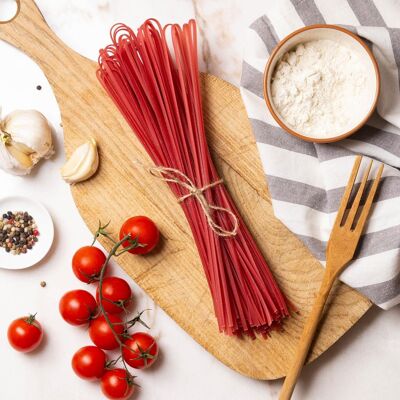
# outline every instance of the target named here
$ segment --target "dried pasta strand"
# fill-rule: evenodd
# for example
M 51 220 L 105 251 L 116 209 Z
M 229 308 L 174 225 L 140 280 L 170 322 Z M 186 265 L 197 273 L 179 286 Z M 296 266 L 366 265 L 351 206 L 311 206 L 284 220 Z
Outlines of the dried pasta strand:
M 205 134 L 197 54 L 197 38 L 195 21 L 191 20 L 182 26 L 175 24 L 163 27 L 157 20 L 149 19 L 135 32 L 125 24 L 117 24 L 111 30 L 112 44 L 100 50 L 99 59 L 98 78 L 129 124 L 156 165 L 179 170 L 192 180 L 199 189 L 220 179 L 210 155 Z M 284 319 L 289 316 L 287 302 L 224 185 L 220 184 L 204 191 L 208 203 L 231 210 L 238 218 L 239 228 L 235 237 L 221 237 L 212 231 L 198 201 L 192 196 L 180 203 L 191 228 L 209 286 L 220 331 L 230 335 L 249 335 L 253 337 L 258 333 L 267 336 L 272 329 L 280 327 Z M 223 212 L 214 212 L 215 221 L 225 229 L 230 229 L 231 221 Z M 186 194 L 185 189 L 175 183 L 168 184 L 178 199 Z

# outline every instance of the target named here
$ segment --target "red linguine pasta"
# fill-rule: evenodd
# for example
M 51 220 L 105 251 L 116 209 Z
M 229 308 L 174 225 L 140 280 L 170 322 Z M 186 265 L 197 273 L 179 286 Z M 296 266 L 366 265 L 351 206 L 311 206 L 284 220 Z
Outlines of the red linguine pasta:
M 137 136 L 157 167 L 150 171 L 164 179 L 179 200 L 191 228 L 209 285 L 220 330 L 229 335 L 247 334 L 253 337 L 257 332 L 265 335 L 282 324 L 283 319 L 289 315 L 287 304 L 268 267 L 217 172 L 210 155 L 204 129 L 197 54 L 196 23 L 192 20 L 182 26 L 173 24 L 163 27 L 155 20 L 148 20 L 135 32 L 124 24 L 116 24 L 111 31 L 112 44 L 100 51 L 98 78 Z

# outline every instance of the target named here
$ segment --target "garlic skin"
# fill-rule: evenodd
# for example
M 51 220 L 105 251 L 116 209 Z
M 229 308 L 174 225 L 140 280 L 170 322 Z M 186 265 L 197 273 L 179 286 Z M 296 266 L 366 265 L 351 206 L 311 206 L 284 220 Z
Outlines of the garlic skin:
M 46 118 L 39 112 L 35 110 L 16 110 L 7 115 L 0 123 L 0 167 L 7 172 L 17 175 L 24 175 L 29 174 L 34 166 L 43 158 L 48 158 L 54 153 L 51 128 Z
M 0 167 L 5 171 L 12 174 L 17 175 L 25 175 L 30 168 L 27 164 L 28 159 L 25 159 L 26 164 L 22 163 L 9 152 L 9 147 L 5 144 L 9 141 L 8 137 L 3 136 L 2 132 L 0 132 Z M 29 157 L 30 166 L 32 163 Z
M 95 174 L 99 165 L 99 158 L 96 141 L 92 138 L 78 147 L 77 147 L 71 156 L 62 168 L 61 171 L 62 178 L 69 184 L 74 184 L 88 179 Z

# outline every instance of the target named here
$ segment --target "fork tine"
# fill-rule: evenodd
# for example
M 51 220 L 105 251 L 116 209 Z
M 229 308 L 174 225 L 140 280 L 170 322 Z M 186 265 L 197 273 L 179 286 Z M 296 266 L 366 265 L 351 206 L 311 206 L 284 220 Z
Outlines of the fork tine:
M 352 206 L 348 215 L 345 222 L 345 226 L 350 229 L 353 224 L 356 215 L 359 207 L 360 202 L 364 192 L 372 165 L 373 161 L 371 160 L 364 174 L 360 185 L 355 198 L 354 199 Z
M 353 168 L 343 195 L 342 199 L 336 218 L 334 226 L 340 226 L 349 201 L 350 196 L 352 191 L 355 180 L 357 176 L 360 165 L 362 158 L 360 155 L 356 157 Z
M 355 228 L 355 232 L 359 235 L 361 235 L 363 229 L 369 214 L 370 210 L 371 210 L 373 201 L 379 184 L 384 168 L 384 164 L 381 164 L 376 177 L 370 190 L 367 199 L 365 203 L 359 219 L 358 218 L 357 224 Z

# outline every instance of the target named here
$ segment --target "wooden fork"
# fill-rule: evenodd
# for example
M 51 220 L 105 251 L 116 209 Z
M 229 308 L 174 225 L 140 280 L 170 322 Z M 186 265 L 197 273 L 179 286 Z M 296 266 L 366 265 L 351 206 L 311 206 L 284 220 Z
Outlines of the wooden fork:
M 312 310 L 304 327 L 293 363 L 287 375 L 282 388 L 279 399 L 282 400 L 290 400 L 298 377 L 304 364 L 310 348 L 328 296 L 335 281 L 338 276 L 352 259 L 356 249 L 372 205 L 384 167 L 382 164 L 372 185 L 365 203 L 361 210 L 360 201 L 363 196 L 367 183 L 372 164 L 372 160 L 364 175 L 350 210 L 346 217 L 345 214 L 359 169 L 363 157 L 357 156 L 346 188 L 341 203 L 329 240 L 327 245 L 326 256 L 326 266 L 325 271 L 319 292 L 314 303 Z

